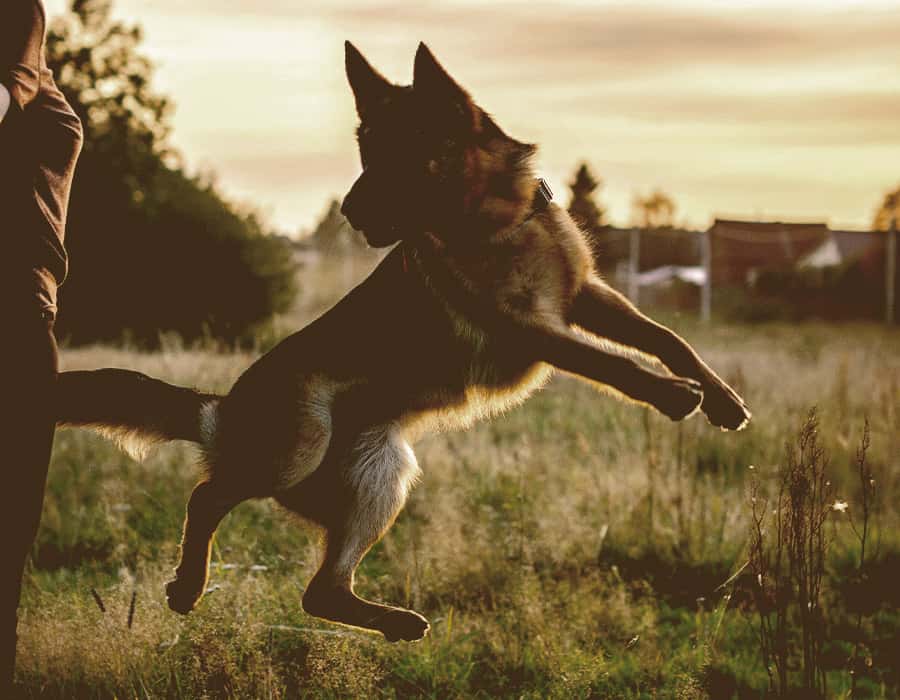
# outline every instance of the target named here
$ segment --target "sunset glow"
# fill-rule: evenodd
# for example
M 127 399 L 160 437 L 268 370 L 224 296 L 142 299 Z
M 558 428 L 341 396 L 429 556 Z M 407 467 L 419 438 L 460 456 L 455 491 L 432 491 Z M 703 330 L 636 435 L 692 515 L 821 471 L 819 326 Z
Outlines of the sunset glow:
M 329 198 L 344 193 L 359 170 L 353 137 L 355 114 L 343 73 L 343 39 L 351 39 L 386 76 L 400 83 L 410 82 L 414 49 L 422 39 L 512 136 L 540 144 L 539 167 L 564 203 L 569 179 L 579 160 L 586 159 L 605 182 L 601 195 L 614 223 L 628 224 L 632 195 L 660 187 L 675 197 L 680 221 L 699 227 L 719 216 L 826 220 L 834 227 L 867 227 L 884 191 L 900 184 L 900 7 L 894 2 L 684 2 L 680 3 L 552 2 L 296 2 L 289 0 L 115 0 L 116 15 L 145 28 L 145 50 L 157 63 L 157 86 L 176 102 L 174 140 L 193 170 L 215 170 L 226 193 L 259 207 L 284 231 L 294 234 L 313 225 Z M 64 0 L 45 0 L 51 15 L 63 9 Z

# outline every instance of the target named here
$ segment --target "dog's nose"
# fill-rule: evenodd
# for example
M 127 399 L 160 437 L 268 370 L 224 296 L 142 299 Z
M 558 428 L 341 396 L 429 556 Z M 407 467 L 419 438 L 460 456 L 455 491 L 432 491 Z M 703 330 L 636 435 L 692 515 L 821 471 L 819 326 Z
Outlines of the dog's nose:
M 340 210 L 341 214 L 350 219 L 354 212 L 354 201 L 358 198 L 357 194 L 359 187 L 359 180 L 362 178 L 357 178 L 343 199 Z
M 350 195 L 348 194 L 344 199 L 339 212 L 347 219 L 353 229 L 359 230 L 354 219 L 354 214 L 353 207 L 350 202 Z
M 341 213 L 355 230 L 360 230 L 360 222 L 359 217 L 360 211 L 362 183 L 365 177 L 362 174 L 353 184 L 343 199 L 340 211 Z M 362 210 L 365 211 L 365 206 Z

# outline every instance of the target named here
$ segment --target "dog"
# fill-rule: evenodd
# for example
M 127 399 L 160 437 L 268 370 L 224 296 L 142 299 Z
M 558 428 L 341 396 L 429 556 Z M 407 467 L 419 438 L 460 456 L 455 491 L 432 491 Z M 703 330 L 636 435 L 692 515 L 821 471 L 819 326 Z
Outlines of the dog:
M 188 440 L 199 444 L 205 476 L 190 495 L 176 575 L 166 588 L 169 607 L 186 615 L 206 589 L 211 539 L 221 519 L 242 500 L 269 497 L 324 531 L 324 558 L 303 596 L 303 608 L 315 617 L 382 633 L 388 641 L 421 639 L 430 627 L 425 618 L 413 611 L 364 600 L 354 594 L 354 573 L 362 558 L 392 525 L 420 473 L 411 445 L 426 432 L 462 428 L 521 402 L 559 369 L 680 421 L 700 408 L 714 426 L 737 431 L 751 419 L 743 400 L 675 333 L 645 316 L 597 276 L 588 244 L 565 210 L 553 203 L 530 166 L 537 147 L 511 139 L 446 71 L 423 43 L 417 48 L 412 86 L 389 83 L 348 41 L 345 66 L 359 118 L 358 141 L 363 170 L 343 201 L 342 211 L 373 247 L 394 246 L 371 275 L 326 313 L 258 359 L 224 396 L 201 393 L 120 369 L 62 373 L 59 378 L 59 424 L 96 428 L 136 454 L 155 441 Z M 672 373 L 651 371 L 610 345 L 659 359 Z

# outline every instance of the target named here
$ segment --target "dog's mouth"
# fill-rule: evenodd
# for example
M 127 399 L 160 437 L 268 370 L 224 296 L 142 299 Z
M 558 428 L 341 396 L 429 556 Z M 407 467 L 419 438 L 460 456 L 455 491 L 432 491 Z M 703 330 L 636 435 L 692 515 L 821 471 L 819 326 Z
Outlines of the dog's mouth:
M 368 244 L 373 247 L 384 247 L 392 244 L 403 238 L 403 229 L 399 224 L 387 222 L 365 222 L 361 221 L 356 217 L 346 216 L 347 220 L 351 227 L 357 232 L 361 233 L 365 238 Z
M 357 230 L 362 232 L 362 233 L 371 247 L 382 247 L 390 245 L 396 242 L 403 236 L 400 227 L 395 224 L 383 224 L 381 225 L 368 226 Z

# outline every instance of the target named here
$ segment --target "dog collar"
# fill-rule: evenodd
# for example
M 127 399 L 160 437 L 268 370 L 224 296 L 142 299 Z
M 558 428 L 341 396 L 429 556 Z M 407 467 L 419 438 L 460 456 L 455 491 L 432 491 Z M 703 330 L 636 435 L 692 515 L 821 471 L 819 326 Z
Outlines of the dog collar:
M 532 208 L 533 212 L 538 212 L 542 211 L 548 207 L 552 201 L 553 194 L 547 182 L 542 178 L 538 178 L 538 184 L 532 204 Z
M 530 221 L 533 216 L 547 209 L 552 202 L 553 195 L 552 191 L 546 181 L 542 178 L 537 178 L 537 187 L 532 202 L 531 210 L 523 220 L 520 225 Z

